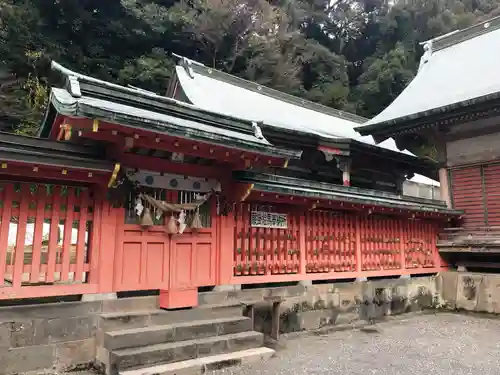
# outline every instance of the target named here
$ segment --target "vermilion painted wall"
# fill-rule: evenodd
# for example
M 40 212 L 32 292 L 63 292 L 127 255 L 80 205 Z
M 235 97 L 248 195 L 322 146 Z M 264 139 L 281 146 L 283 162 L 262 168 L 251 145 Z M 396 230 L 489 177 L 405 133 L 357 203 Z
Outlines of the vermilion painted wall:
M 34 190 L 31 183 L 24 183 L 18 188 L 6 181 L 0 191 L 1 207 L 0 240 L 0 275 L 12 282 L 0 288 L 0 299 L 23 298 L 72 294 L 161 289 L 161 305 L 169 309 L 197 305 L 197 288 L 201 286 L 350 278 L 439 272 L 443 267 L 435 242 L 440 225 L 434 221 L 414 220 L 403 217 L 376 216 L 358 212 L 310 211 L 298 206 L 275 206 L 276 210 L 288 213 L 288 229 L 253 228 L 250 224 L 251 203 L 243 203 L 236 206 L 235 211 L 226 216 L 217 216 L 213 206 L 211 227 L 176 235 L 166 234 L 163 226 L 155 226 L 146 230 L 135 224 L 125 224 L 125 209 L 111 207 L 103 190 L 79 189 L 57 185 L 52 191 L 46 191 L 42 183 Z M 16 226 L 15 246 L 9 246 L 9 231 Z M 62 239 L 56 235 L 62 221 L 73 225 L 63 225 Z M 43 230 L 50 225 L 48 242 L 43 240 Z M 30 227 L 35 229 L 33 234 L 26 242 L 26 234 Z

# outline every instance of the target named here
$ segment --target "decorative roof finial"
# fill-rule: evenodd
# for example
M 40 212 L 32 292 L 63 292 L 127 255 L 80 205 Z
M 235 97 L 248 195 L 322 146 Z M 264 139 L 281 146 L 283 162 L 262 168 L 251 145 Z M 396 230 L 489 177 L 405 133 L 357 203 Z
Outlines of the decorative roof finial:
M 77 77 L 73 75 L 68 75 L 66 78 L 66 83 L 65 87 L 70 94 L 74 97 L 76 98 L 80 98 L 82 96 L 79 82 Z
M 421 58 L 418 70 L 418 72 L 420 72 L 424 65 L 429 61 L 433 51 L 432 48 L 433 41 L 431 40 L 430 40 L 423 45 L 424 53 Z
M 261 129 L 257 123 L 258 122 L 252 122 L 252 127 L 254 131 L 254 134 L 257 139 L 263 140 L 264 138 L 263 134 Z
M 190 78 L 194 79 L 194 74 L 191 64 L 192 66 L 192 61 L 189 59 L 185 57 L 180 57 L 180 61 L 179 65 L 180 65 L 183 67 Z

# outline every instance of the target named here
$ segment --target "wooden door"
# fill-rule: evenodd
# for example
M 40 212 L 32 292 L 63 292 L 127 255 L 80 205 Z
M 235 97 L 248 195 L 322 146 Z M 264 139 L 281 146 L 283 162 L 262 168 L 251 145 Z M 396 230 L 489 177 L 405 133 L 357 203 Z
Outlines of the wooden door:
M 116 276 L 115 285 L 116 289 L 122 291 L 159 289 L 164 290 L 177 290 L 188 289 L 215 284 L 216 254 L 215 249 L 216 227 L 213 216 L 213 201 L 202 221 L 207 227 L 194 231 L 188 228 L 183 234 L 166 234 L 164 220 L 147 229 L 132 223 L 133 218 L 130 209 L 124 209 L 122 218 L 117 221 L 122 224 L 118 231 L 117 244 L 117 255 L 115 263 L 115 272 Z M 167 191 L 161 198 L 173 202 L 181 195 L 178 191 Z

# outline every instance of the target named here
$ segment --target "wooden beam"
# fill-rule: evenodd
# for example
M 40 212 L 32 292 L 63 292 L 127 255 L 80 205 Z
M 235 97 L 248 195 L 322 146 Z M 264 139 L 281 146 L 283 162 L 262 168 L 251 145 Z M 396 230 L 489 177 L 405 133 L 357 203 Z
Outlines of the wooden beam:
M 279 157 L 264 155 L 257 152 L 250 152 L 220 145 L 215 145 L 203 142 L 168 135 L 142 129 L 134 129 L 106 122 L 99 122 L 97 130 L 90 119 L 80 119 L 68 118 L 67 121 L 78 134 L 82 137 L 113 143 L 121 147 L 126 145 L 130 146 L 130 141 L 126 141 L 127 138 L 133 137 L 133 147 L 139 147 L 174 152 L 216 160 L 222 161 L 243 166 L 248 165 L 264 165 L 274 167 L 282 167 L 285 160 L 283 157 Z
M 319 209 L 357 211 L 375 214 L 382 214 L 387 215 L 402 216 L 410 218 L 422 218 L 432 220 L 445 220 L 450 216 L 444 213 L 437 212 L 415 211 L 402 208 L 392 207 L 378 206 L 374 203 L 368 204 L 346 202 L 335 200 L 321 199 L 295 196 L 284 194 L 279 194 L 268 192 L 262 192 L 253 190 L 246 200 L 287 204 L 291 204 L 304 207 L 310 210 Z
M 37 166 L 8 163 L 7 168 L 2 169 L 2 175 L 8 179 L 8 176 L 14 177 L 31 178 L 39 182 L 47 180 L 62 181 L 81 182 L 99 184 L 105 184 L 108 182 L 109 176 L 102 173 L 94 173 L 96 172 L 57 167 Z
M 175 163 L 165 159 L 139 155 L 125 152 L 115 151 L 110 154 L 116 161 L 121 163 L 123 167 L 142 169 L 158 172 L 162 172 L 197 177 L 216 178 L 220 178 L 221 176 L 230 175 L 232 171 L 230 166 L 225 167 L 220 165 L 216 167 L 179 163 Z

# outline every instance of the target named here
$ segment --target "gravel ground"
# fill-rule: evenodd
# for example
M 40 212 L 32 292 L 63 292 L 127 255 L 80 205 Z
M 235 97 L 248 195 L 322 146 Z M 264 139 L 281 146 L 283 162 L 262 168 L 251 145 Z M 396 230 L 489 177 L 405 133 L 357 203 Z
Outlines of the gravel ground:
M 500 374 L 500 320 L 472 316 L 442 313 L 435 315 L 419 315 L 399 320 L 375 324 L 366 330 L 334 332 L 322 335 L 305 334 L 285 337 L 286 347 L 278 352 L 276 357 L 265 362 L 234 368 L 228 368 L 214 372 L 212 375 L 312 375 L 318 374 L 367 375 L 377 374 L 390 375 L 472 374 L 477 375 Z

